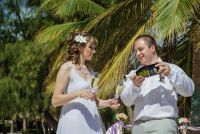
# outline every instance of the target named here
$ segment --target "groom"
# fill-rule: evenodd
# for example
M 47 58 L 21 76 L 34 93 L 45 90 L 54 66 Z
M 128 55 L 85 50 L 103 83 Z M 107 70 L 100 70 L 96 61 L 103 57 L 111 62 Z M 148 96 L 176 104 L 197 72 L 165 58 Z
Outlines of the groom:
M 135 70 L 133 70 L 128 74 L 132 74 L 132 77 L 128 79 L 123 83 L 125 87 L 121 95 L 121 99 L 126 106 L 134 105 L 134 124 L 132 130 L 132 134 L 177 134 L 178 132 L 176 120 L 178 116 L 178 111 L 177 104 L 178 94 L 187 97 L 192 95 L 194 91 L 194 83 L 186 74 L 181 68 L 176 65 L 164 62 L 158 56 L 156 51 L 157 49 L 157 44 L 155 40 L 152 36 L 148 35 L 141 35 L 135 39 L 134 50 L 137 58 L 141 65 L 145 67 L 156 63 L 155 67 L 158 68 L 158 72 L 154 75 L 150 76 L 146 76 L 136 75 Z

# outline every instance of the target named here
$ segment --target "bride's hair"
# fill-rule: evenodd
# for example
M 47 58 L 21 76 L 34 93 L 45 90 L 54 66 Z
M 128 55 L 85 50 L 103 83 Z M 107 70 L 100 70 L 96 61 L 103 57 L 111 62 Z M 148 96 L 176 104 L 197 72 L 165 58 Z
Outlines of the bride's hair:
M 87 32 L 75 32 L 70 34 L 70 39 L 68 40 L 66 40 L 60 43 L 67 46 L 66 62 L 67 61 L 72 61 L 73 64 L 79 64 L 80 62 L 80 52 L 78 48 L 81 47 L 79 46 L 85 47 L 87 43 L 91 41 L 96 45 L 98 44 L 98 42 L 96 38 L 91 34 Z M 86 61 L 86 65 L 88 66 L 89 65 L 89 61 Z

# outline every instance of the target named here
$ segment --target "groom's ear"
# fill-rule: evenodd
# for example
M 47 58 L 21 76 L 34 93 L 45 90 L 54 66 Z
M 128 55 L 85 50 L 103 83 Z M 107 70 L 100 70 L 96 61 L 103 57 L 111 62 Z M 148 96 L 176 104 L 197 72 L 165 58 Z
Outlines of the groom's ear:
M 151 45 L 150 49 L 151 49 L 154 54 L 156 53 L 156 46 L 155 45 Z

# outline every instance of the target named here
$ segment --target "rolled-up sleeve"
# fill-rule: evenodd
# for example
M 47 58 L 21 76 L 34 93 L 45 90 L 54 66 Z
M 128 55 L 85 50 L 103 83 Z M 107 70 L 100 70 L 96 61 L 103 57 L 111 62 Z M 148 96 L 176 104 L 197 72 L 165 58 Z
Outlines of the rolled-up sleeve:
M 135 86 L 132 81 L 133 80 L 127 79 L 123 84 L 125 88 L 124 89 L 122 92 L 121 96 L 120 96 L 123 103 L 127 106 L 129 106 L 134 105 L 135 101 L 135 100 L 139 94 L 140 92 L 140 87 Z
M 186 97 L 192 96 L 192 95 L 194 91 L 194 83 L 192 79 L 188 77 L 184 71 L 179 67 L 178 66 L 173 64 L 169 64 L 171 70 L 169 76 L 167 76 L 170 80 L 172 84 L 175 88 L 178 94 L 179 94 Z

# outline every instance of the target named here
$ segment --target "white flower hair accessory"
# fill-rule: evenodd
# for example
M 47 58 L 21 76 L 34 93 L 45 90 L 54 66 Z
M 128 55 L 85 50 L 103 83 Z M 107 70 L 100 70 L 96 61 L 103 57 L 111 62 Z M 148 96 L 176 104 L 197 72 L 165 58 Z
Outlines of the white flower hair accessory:
M 82 36 L 84 35 L 79 34 L 75 36 L 74 40 L 78 43 L 82 44 L 85 43 L 83 44 L 87 43 L 86 37 Z

